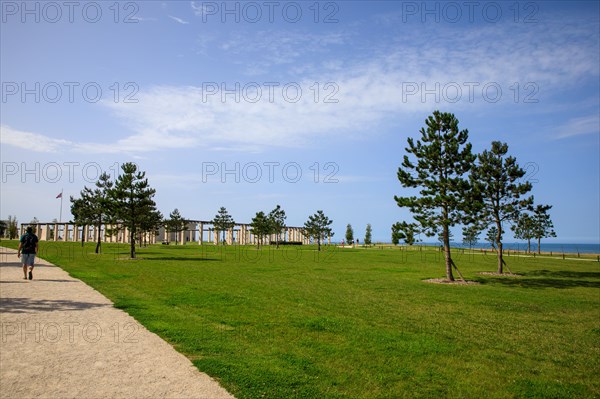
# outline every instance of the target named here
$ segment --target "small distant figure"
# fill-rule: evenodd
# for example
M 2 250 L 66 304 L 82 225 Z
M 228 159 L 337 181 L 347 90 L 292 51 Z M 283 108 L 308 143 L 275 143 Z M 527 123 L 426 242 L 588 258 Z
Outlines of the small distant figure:
M 356 242 L 357 247 L 359 244 L 359 240 L 357 237 Z
M 26 232 L 20 239 L 20 243 L 18 248 L 18 252 L 17 256 L 21 257 L 22 254 L 22 266 L 24 275 L 24 279 L 33 280 L 33 275 L 34 263 L 35 257 L 38 251 L 38 244 L 39 240 L 37 236 L 33 233 L 33 228 L 29 226 L 26 230 Z

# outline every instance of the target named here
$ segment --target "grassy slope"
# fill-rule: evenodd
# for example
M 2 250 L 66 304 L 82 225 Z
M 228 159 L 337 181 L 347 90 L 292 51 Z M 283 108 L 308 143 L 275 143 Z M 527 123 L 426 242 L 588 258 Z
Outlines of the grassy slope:
M 333 249 L 318 256 L 312 247 L 255 250 L 250 247 L 218 249 L 212 246 L 155 246 L 139 250 L 140 260 L 126 260 L 128 248 L 124 245 L 105 245 L 103 255 L 93 255 L 93 246 L 87 243 L 84 252 L 76 243 L 42 243 L 42 256 L 96 288 L 150 329 L 188 356 L 199 369 L 219 379 L 237 398 L 355 398 L 450 397 L 531 398 L 600 397 L 600 264 L 593 262 L 508 257 L 512 272 L 525 274 L 519 278 L 501 278 L 477 275 L 477 271 L 495 271 L 494 256 L 457 255 L 456 261 L 466 277 L 483 283 L 478 286 L 452 286 L 422 283 L 422 279 L 443 276 L 443 259 L 432 249 L 424 252 L 370 249 Z

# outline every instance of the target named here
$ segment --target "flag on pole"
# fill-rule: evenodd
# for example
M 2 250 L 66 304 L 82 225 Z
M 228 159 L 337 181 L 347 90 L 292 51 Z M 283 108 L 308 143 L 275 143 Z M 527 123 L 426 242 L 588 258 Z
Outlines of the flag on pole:
M 60 193 L 56 196 L 56 199 L 61 198 L 62 198 L 63 193 L 62 192 Z

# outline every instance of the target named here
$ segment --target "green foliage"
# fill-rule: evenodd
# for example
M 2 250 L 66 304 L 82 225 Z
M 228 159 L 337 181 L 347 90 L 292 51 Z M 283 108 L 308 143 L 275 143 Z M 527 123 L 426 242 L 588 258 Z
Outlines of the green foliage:
M 463 235 L 463 243 L 471 248 L 476 245 L 478 241 L 479 235 L 481 231 L 477 225 L 470 225 L 472 226 L 467 226 L 463 227 L 462 233 Z
M 269 234 L 274 234 L 276 237 L 276 247 L 279 248 L 279 243 L 282 231 L 286 228 L 286 223 L 285 225 L 286 216 L 285 212 L 278 204 L 269 214 L 267 217 L 269 226 Z
M 318 251 L 322 250 L 321 249 L 321 241 L 328 237 L 332 237 L 334 234 L 331 227 L 330 227 L 333 222 L 324 214 L 322 210 L 318 210 L 314 215 L 309 216 L 308 220 L 304 224 L 303 232 L 305 236 L 310 237 L 316 240 L 318 247 Z
M 392 243 L 397 246 L 401 239 L 405 243 L 410 246 L 414 245 L 418 241 L 417 235 L 419 234 L 419 230 L 417 224 L 413 223 L 409 223 L 405 222 L 397 222 L 392 225 Z
M 541 251 L 541 239 L 549 237 L 556 237 L 553 224 L 548 213 L 548 211 L 553 207 L 550 205 L 537 205 L 533 211 L 533 221 L 532 238 L 536 238 L 538 241 L 538 253 L 542 252 Z
M 13 239 L 18 238 L 18 222 L 16 216 L 12 216 L 10 215 L 8 216 L 7 225 L 7 232 L 8 238 L 12 240 Z
M 527 240 L 528 244 L 527 251 L 529 253 L 531 252 L 530 247 L 530 242 L 533 237 L 534 239 L 534 221 L 532 217 L 527 213 L 521 213 L 518 217 L 515 225 L 514 223 L 511 227 L 514 233 L 514 237 L 517 239 L 523 239 Z
M 225 207 L 221 207 L 218 212 L 212 221 L 213 226 L 216 231 L 215 233 L 222 232 L 222 244 L 225 245 L 226 241 L 225 235 L 227 231 L 235 226 L 235 222 L 231 215 L 228 212 Z
M 98 232 L 103 224 L 111 221 L 111 217 L 114 222 L 116 217 L 115 210 L 115 204 L 110 196 L 110 191 L 113 187 L 113 183 L 107 173 L 102 173 L 95 184 L 96 188 L 92 189 L 85 187 L 80 193 L 80 198 L 70 197 L 71 205 L 71 213 L 74 218 L 74 223 L 79 226 L 95 226 Z M 102 238 L 100 232 L 97 237 L 95 253 L 99 253 L 101 246 Z
M 463 177 L 470 169 L 476 157 L 471 152 L 471 145 L 468 141 L 468 130 L 459 130 L 458 121 L 453 114 L 436 111 L 425 121 L 427 128 L 420 129 L 421 139 L 416 141 L 408 137 L 408 146 L 405 150 L 409 154 L 404 156 L 402 166 L 396 175 L 404 188 L 419 188 L 420 196 L 394 197 L 399 207 L 408 207 L 425 234 L 429 236 L 442 235 L 444 243 L 446 274 L 448 280 L 454 280 L 452 270 L 453 262 L 451 256 L 449 241 L 449 228 L 462 221 L 470 205 L 466 195 L 471 191 L 469 181 Z M 410 155 L 414 156 L 414 160 L 408 159 Z
M 260 248 L 261 243 L 264 239 L 264 237 L 270 234 L 272 230 L 271 222 L 268 217 L 263 211 L 259 211 L 254 218 L 252 218 L 250 225 L 252 229 L 252 233 L 257 237 L 257 248 Z
M 365 245 L 371 245 L 372 243 L 372 229 L 371 224 L 367 224 L 365 233 L 364 242 Z
M 493 249 L 496 250 L 496 244 L 498 240 L 498 230 L 496 226 L 493 226 L 488 229 L 486 236 L 486 241 L 488 241 Z M 500 239 L 501 241 L 501 236 Z
M 493 140 L 490 150 L 486 150 L 477 156 L 478 161 L 471 171 L 470 177 L 473 188 L 475 194 L 470 201 L 475 219 L 484 227 L 494 223 L 497 230 L 496 240 L 495 244 L 498 250 L 498 273 L 502 273 L 504 264 L 502 242 L 503 226 L 504 222 L 517 220 L 520 213 L 530 207 L 533 202 L 533 197 L 523 197 L 531 190 L 532 186 L 530 182 L 519 182 L 527 172 L 519 166 L 515 158 L 507 155 L 509 145 Z
M 164 221 L 165 226 L 169 232 L 175 232 L 176 236 L 176 246 L 179 242 L 179 232 L 187 230 L 188 221 L 182 216 L 176 207 L 170 214 L 168 219 Z
M 351 244 L 353 244 L 354 240 L 353 231 L 351 224 L 347 224 L 345 235 L 346 243 Z
M 113 206 L 114 217 L 128 229 L 130 244 L 130 257 L 135 259 L 136 255 L 135 249 L 136 239 L 138 232 L 146 232 L 155 229 L 162 220 L 162 217 L 156 208 L 156 204 L 153 199 L 156 191 L 149 186 L 148 181 L 145 177 L 145 172 L 139 171 L 137 165 L 133 163 L 126 163 L 121 166 L 123 173 L 117 178 L 113 188 L 108 190 L 110 201 Z

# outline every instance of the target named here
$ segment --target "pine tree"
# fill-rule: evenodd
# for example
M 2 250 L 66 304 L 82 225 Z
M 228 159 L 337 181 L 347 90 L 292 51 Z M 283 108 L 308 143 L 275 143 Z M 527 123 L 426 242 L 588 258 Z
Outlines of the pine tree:
M 175 232 L 176 239 L 175 240 L 177 246 L 179 242 L 179 233 L 187 228 L 188 222 L 186 219 L 184 219 L 176 207 L 169 215 L 169 219 L 164 222 L 169 232 Z
M 256 213 L 256 216 L 252 220 L 250 224 L 252 229 L 252 233 L 257 239 L 257 249 L 259 249 L 261 244 L 263 240 L 266 235 L 270 234 L 272 228 L 270 224 L 269 218 L 265 215 L 266 214 L 262 211 Z
M 414 245 L 418 240 L 416 236 L 419 234 L 418 227 L 415 223 L 400 222 L 396 222 L 392 227 L 392 244 L 396 245 L 402 240 L 406 244 L 410 246 Z
M 91 226 L 95 226 L 98 232 L 95 253 L 99 253 L 101 246 L 102 238 L 100 234 L 101 226 L 115 216 L 114 211 L 114 203 L 110 193 L 113 187 L 113 183 L 110 179 L 110 174 L 102 173 L 95 184 L 96 188 L 93 189 L 86 187 L 80 192 L 80 198 L 76 199 L 70 196 L 71 206 L 71 212 L 74 218 L 74 223 L 80 227 Z M 82 240 L 82 247 L 85 240 L 85 236 Z
M 516 224 L 513 224 L 511 227 L 514 233 L 514 237 L 518 239 L 522 239 L 527 240 L 527 253 L 531 253 L 531 239 L 534 238 L 534 222 L 532 218 L 529 214 L 525 213 L 521 213 L 518 218 Z
M 279 244 L 282 231 L 286 228 L 285 222 L 286 218 L 285 210 L 281 209 L 280 205 L 277 205 L 276 208 L 271 211 L 267 217 L 269 222 L 270 230 L 269 234 L 275 234 L 276 242 L 276 248 L 279 248 Z
M 0 238 L 5 237 L 5 233 L 6 233 L 8 226 L 6 221 L 2 220 L 0 220 Z
M 536 238 L 538 241 L 538 254 L 542 253 L 541 252 L 541 239 L 549 237 L 556 237 L 553 224 L 548 213 L 547 212 L 553 207 L 550 205 L 538 205 L 534 208 L 533 215 L 533 237 L 531 238 Z
M 354 244 L 354 240 L 353 231 L 351 224 L 347 224 L 345 236 L 346 242 L 349 244 Z
M 232 229 L 235 225 L 234 219 L 229 214 L 225 207 L 221 207 L 216 215 L 212 221 L 213 226 L 216 231 L 216 233 L 220 231 L 222 232 L 222 242 L 224 246 L 226 242 L 226 232 L 230 229 Z
M 365 233 L 364 242 L 365 245 L 371 245 L 372 241 L 372 229 L 371 224 L 367 224 Z
M 493 226 L 488 229 L 486 236 L 486 239 L 490 244 L 493 250 L 496 251 L 496 244 L 498 237 L 498 230 L 496 226 Z M 500 234 L 500 239 L 502 239 L 502 237 Z
M 415 158 L 411 161 L 406 154 L 403 160 L 402 167 L 398 169 L 398 179 L 404 188 L 420 188 L 420 196 L 402 197 L 394 196 L 399 207 L 408 207 L 425 234 L 429 236 L 441 234 L 443 238 L 446 274 L 447 280 L 454 281 L 452 267 L 458 270 L 451 257 L 449 228 L 462 221 L 470 204 L 466 197 L 470 187 L 469 181 L 463 177 L 470 169 L 475 157 L 471 152 L 471 144 L 467 143 L 468 137 L 468 130 L 459 130 L 458 121 L 453 114 L 436 111 L 426 120 L 426 128 L 420 129 L 421 139 L 416 141 L 409 137 L 406 152 Z
M 109 190 L 110 197 L 111 201 L 114 206 L 114 214 L 117 220 L 123 224 L 128 230 L 130 243 L 130 257 L 135 259 L 136 255 L 135 249 L 136 239 L 138 232 L 148 229 L 151 221 L 156 221 L 158 214 L 156 208 L 156 204 L 153 199 L 156 191 L 149 186 L 147 178 L 145 176 L 145 172 L 139 171 L 137 165 L 133 163 L 126 163 L 121 166 L 123 172 L 117 179 L 113 188 Z
M 463 227 L 462 234 L 463 232 L 463 244 L 468 245 L 470 250 L 476 245 L 478 241 L 479 235 L 481 231 L 478 226 L 474 225 L 470 225 L 472 226 L 467 226 Z
M 323 210 L 319 210 L 313 215 L 309 216 L 308 220 L 305 222 L 303 230 L 304 235 L 314 238 L 317 241 L 318 247 L 319 252 L 321 248 L 321 241 L 328 237 L 334 236 L 334 234 L 330 226 L 334 222 L 324 215 Z
M 519 167 L 515 158 L 507 155 L 509 145 L 497 141 L 493 141 L 490 150 L 486 150 L 477 156 L 478 162 L 472 169 L 470 177 L 473 185 L 475 194 L 470 202 L 476 219 L 484 226 L 494 224 L 497 230 L 496 243 L 498 259 L 497 272 L 502 274 L 505 263 L 503 256 L 503 246 L 501 238 L 504 232 L 503 227 L 504 222 L 517 220 L 520 213 L 530 207 L 533 202 L 533 197 L 524 197 L 532 188 L 531 183 L 518 181 L 525 175 L 526 171 Z
M 12 215 L 14 216 L 9 215 L 8 217 L 7 224 L 7 230 L 8 238 L 12 240 L 13 239 L 18 238 L 18 222 L 16 216 Z

